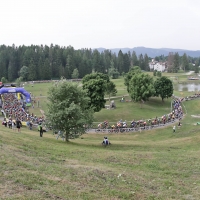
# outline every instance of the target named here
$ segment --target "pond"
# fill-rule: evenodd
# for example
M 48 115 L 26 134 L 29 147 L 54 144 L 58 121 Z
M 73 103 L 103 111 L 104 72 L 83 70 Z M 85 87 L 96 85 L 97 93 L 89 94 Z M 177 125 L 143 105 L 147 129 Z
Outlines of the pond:
M 200 91 L 200 84 L 198 83 L 188 83 L 184 84 L 180 84 L 174 85 L 174 89 L 178 91 L 184 91 L 193 92 Z

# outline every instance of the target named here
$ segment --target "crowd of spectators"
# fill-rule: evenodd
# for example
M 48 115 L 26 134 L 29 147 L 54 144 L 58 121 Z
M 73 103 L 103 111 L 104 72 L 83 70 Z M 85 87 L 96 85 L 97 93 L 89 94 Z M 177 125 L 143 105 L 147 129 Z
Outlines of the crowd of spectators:
M 2 108 L 6 114 L 6 117 L 11 118 L 19 119 L 21 121 L 26 121 L 27 117 L 27 114 L 25 110 L 25 106 L 23 100 L 18 100 L 16 94 L 14 93 L 4 93 L 6 94 L 2 94 L 3 102 Z
M 1 95 L 2 101 L 2 110 L 6 115 L 7 121 L 17 120 L 17 119 L 21 121 L 22 122 L 26 122 L 26 125 L 31 129 L 33 124 L 40 124 L 44 122 L 44 116 L 40 117 L 38 117 L 32 113 L 33 114 L 30 114 L 28 108 L 26 111 L 26 106 L 22 96 L 22 98 L 20 99 L 18 99 L 16 94 L 14 93 L 6 93 Z

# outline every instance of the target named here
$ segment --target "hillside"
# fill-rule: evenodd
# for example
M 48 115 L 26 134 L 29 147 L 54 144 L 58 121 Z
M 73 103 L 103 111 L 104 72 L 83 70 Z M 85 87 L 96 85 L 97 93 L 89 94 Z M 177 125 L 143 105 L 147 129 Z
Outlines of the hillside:
M 116 48 L 110 49 L 112 53 L 116 53 L 116 56 L 120 50 L 124 53 L 127 53 L 129 50 L 132 54 L 133 51 L 135 51 L 137 55 L 144 54 L 142 55 L 146 54 L 150 57 L 154 58 L 154 57 L 162 55 L 167 56 L 168 56 L 169 52 L 178 52 L 181 57 L 185 52 L 188 56 L 195 57 L 200 57 L 200 50 L 195 51 L 189 50 L 180 49 L 162 48 L 157 49 L 155 48 L 137 47 L 133 47 L 135 48 Z M 100 52 L 101 52 L 107 49 L 104 48 L 95 48 Z
M 186 200 L 199 199 L 200 195 L 200 151 L 199 147 L 200 139 L 200 127 L 193 124 L 199 120 L 191 117 L 192 114 L 197 115 L 200 104 L 200 100 L 192 100 L 184 103 L 188 113 L 183 120 L 182 126 L 173 133 L 171 126 L 146 131 L 138 132 L 120 133 L 116 134 L 110 133 L 108 136 L 112 144 L 110 147 L 104 148 L 101 144 L 104 134 L 89 133 L 82 136 L 78 139 L 65 143 L 60 139 L 56 140 L 55 136 L 50 132 L 45 132 L 43 138 L 40 138 L 38 132 L 22 128 L 21 133 L 16 132 L 8 128 L 2 127 L 0 131 L 0 146 L 1 150 L 0 169 L 1 174 L 0 181 L 0 199 L 5 200 L 34 200 L 39 199 L 43 200 L 56 199 L 63 200 L 67 199 L 88 200 L 106 200 L 137 199 L 141 200 L 166 199 Z

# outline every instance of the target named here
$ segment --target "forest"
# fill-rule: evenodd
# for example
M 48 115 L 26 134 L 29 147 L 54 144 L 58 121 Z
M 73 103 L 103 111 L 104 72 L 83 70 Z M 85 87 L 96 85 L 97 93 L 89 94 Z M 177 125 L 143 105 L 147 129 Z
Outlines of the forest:
M 149 71 L 149 63 L 152 59 L 147 54 L 141 55 L 143 54 L 138 55 L 134 52 L 123 53 L 120 49 L 118 53 L 119 54 L 113 53 L 109 50 L 105 50 L 101 53 L 96 49 L 80 49 L 76 50 L 71 46 L 65 47 L 51 44 L 50 46 L 44 45 L 18 46 L 18 47 L 13 44 L 12 46 L 0 45 L 0 77 L 2 82 L 13 82 L 20 78 L 24 81 L 44 80 L 59 79 L 62 77 L 69 79 L 76 78 L 83 78 L 84 76 L 93 72 L 99 72 L 108 74 L 115 78 L 128 72 L 131 66 L 138 66 L 145 71 Z M 192 58 L 186 55 L 180 56 L 176 53 L 165 57 L 163 55 L 155 57 L 155 61 L 170 62 L 169 72 L 178 72 L 178 69 L 186 70 L 194 70 L 195 65 L 199 66 L 200 62 L 200 58 Z

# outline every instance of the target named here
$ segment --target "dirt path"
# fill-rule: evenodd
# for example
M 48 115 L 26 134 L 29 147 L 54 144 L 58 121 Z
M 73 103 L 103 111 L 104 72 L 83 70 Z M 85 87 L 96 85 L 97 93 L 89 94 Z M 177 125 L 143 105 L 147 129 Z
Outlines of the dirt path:
M 186 73 L 184 74 L 186 75 L 190 75 L 194 73 L 194 71 L 190 71 Z
M 200 118 L 200 115 L 191 115 L 191 117 L 196 118 Z

